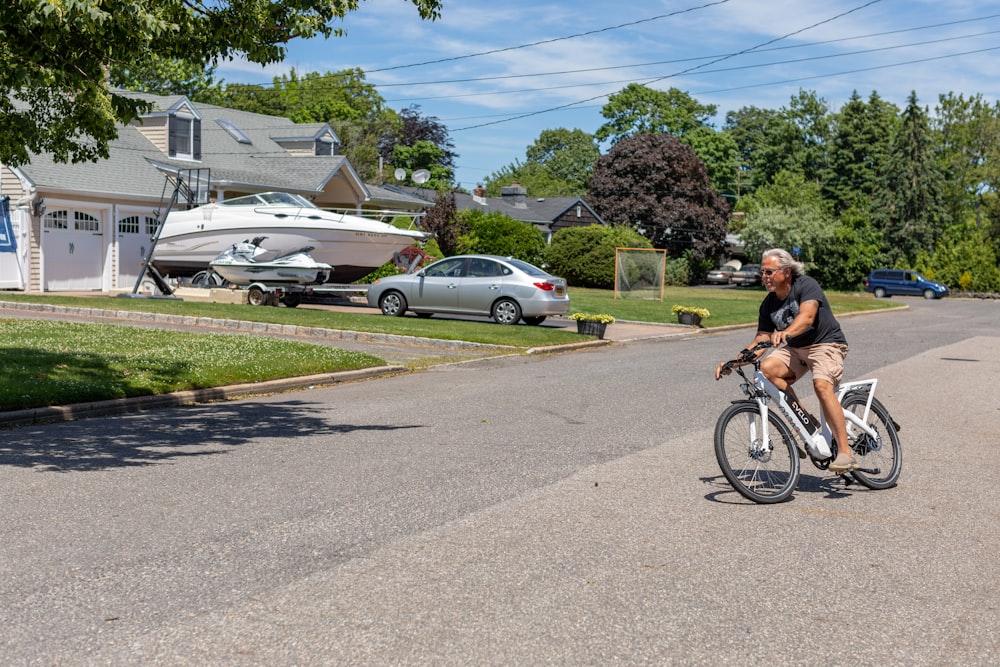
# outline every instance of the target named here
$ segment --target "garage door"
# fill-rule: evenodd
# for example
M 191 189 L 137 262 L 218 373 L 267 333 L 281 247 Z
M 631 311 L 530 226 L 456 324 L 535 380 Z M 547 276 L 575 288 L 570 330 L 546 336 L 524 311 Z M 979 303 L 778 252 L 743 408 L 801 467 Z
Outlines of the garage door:
M 117 221 L 118 265 L 118 276 L 117 287 L 130 288 L 134 287 L 136 281 L 156 230 L 157 222 L 155 217 L 144 215 L 126 215 Z
M 102 289 L 103 258 L 101 221 L 97 214 L 83 211 L 58 210 L 45 213 L 42 226 L 42 249 L 44 260 L 44 278 L 43 291 L 85 291 Z

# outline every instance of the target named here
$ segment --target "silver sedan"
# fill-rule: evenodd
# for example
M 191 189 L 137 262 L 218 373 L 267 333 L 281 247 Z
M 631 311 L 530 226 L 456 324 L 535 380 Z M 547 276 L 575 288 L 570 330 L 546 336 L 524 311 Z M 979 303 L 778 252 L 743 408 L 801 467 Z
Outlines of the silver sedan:
M 367 291 L 367 302 L 370 307 L 377 307 L 384 315 L 403 316 L 408 309 L 421 317 L 428 317 L 435 313 L 473 315 L 490 317 L 500 324 L 515 324 L 521 320 L 530 325 L 540 325 L 547 316 L 564 314 L 569 311 L 570 303 L 565 280 L 551 275 L 532 264 L 513 258 L 488 255 L 459 255 L 440 260 L 414 273 L 395 275 L 376 280 Z

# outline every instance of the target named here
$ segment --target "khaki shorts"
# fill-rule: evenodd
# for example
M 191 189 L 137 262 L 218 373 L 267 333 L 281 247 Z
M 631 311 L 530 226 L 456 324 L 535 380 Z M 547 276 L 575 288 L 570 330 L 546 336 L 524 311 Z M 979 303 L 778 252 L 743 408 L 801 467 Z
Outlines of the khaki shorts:
M 795 376 L 796 381 L 808 372 L 812 371 L 814 379 L 822 379 L 828 381 L 835 387 L 840 383 L 844 368 L 844 361 L 849 348 L 846 344 L 818 344 L 801 348 L 783 347 L 772 352 L 771 356 L 784 362 L 791 370 Z

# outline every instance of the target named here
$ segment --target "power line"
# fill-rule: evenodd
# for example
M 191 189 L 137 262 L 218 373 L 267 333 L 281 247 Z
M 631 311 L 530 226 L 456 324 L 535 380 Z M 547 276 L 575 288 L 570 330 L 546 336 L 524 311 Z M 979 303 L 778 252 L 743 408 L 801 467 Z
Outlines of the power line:
M 369 73 L 381 72 L 461 60 L 499 53 L 517 50 L 583 37 L 633 26 L 675 16 L 726 3 L 731 0 L 717 0 L 698 6 L 684 9 L 673 12 L 635 21 L 597 29 L 581 33 L 542 40 L 530 43 L 496 49 L 475 53 L 422 62 L 370 70 Z
M 779 41 L 841 18 L 852 13 L 856 12 L 878 3 L 883 0 L 871 0 L 866 3 L 826 19 L 746 49 L 715 59 L 704 64 L 692 67 L 685 70 L 653 79 L 648 83 L 655 83 L 673 77 L 683 75 L 710 65 L 730 59 L 770 45 Z M 451 130 L 451 133 L 504 123 L 572 107 L 606 97 L 609 93 L 604 94 L 542 110 L 516 115 L 503 120 L 493 121 Z
M 927 45 L 967 39 L 1000 33 L 1000 30 L 990 31 L 932 40 L 839 53 L 805 57 L 771 62 L 714 69 L 702 70 L 701 74 L 721 73 L 755 69 L 814 61 L 826 60 Z M 561 86 L 547 86 L 542 88 L 506 89 L 499 91 L 505 94 L 523 93 L 626 83 L 642 83 L 658 80 L 653 76 L 640 79 L 633 78 L 607 81 L 569 84 Z M 454 99 L 479 96 L 496 95 L 498 91 L 493 90 L 484 92 L 413 98 L 387 99 L 386 102 L 400 102 L 445 99 Z M 599 69 L 619 69 L 616 67 L 609 68 L 595 68 L 594 72 Z M 461 80 L 441 82 L 442 83 L 462 82 Z M 686 60 L 698 60 L 702 58 L 688 59 Z M 518 75 L 522 76 L 536 76 L 534 75 Z M 665 61 L 669 63 L 678 61 Z M 463 81 L 476 81 L 474 79 Z
M 374 84 L 380 88 L 422 86 L 501 80 L 588 73 L 602 71 L 654 66 L 703 60 L 709 60 L 734 57 L 741 52 L 722 54 L 610 66 L 521 74 L 514 74 L 439 80 Z M 776 47 L 769 49 L 756 49 L 757 53 L 807 48 L 863 39 L 870 39 L 890 35 L 952 25 L 959 23 L 984 20 L 1000 17 L 1000 13 L 985 17 L 932 25 L 815 42 Z M 913 43 L 900 46 L 909 46 L 935 43 L 941 41 L 950 41 L 992 34 L 998 31 L 987 32 Z M 850 55 L 864 53 L 868 51 L 857 51 L 838 55 Z M 797 60 L 775 62 L 777 64 L 800 61 Z M 897 46 L 879 48 L 901 48 Z

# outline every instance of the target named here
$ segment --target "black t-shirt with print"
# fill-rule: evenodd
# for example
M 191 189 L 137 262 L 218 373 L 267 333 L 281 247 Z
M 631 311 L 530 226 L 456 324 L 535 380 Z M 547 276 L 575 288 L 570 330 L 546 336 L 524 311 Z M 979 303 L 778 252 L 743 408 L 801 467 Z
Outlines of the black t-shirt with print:
M 803 347 L 823 343 L 836 343 L 847 344 L 846 338 L 831 310 L 828 302 L 821 288 L 815 279 L 805 275 L 794 277 L 789 295 L 782 301 L 772 292 L 767 294 L 760 307 L 759 314 L 758 331 L 769 332 L 786 329 L 799 313 L 801 303 L 812 300 L 819 303 L 818 311 L 812 327 L 802 334 L 786 339 L 789 347 Z

